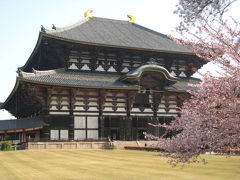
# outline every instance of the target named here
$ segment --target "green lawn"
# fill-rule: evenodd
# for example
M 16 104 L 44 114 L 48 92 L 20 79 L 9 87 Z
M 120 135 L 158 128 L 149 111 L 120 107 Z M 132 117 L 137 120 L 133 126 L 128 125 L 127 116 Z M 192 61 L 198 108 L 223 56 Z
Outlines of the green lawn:
M 79 151 L 22 151 L 0 152 L 0 180 L 60 180 L 58 179 L 77 180 L 81 179 L 88 180 L 98 179 L 105 180 L 111 179 L 124 180 L 150 180 L 154 179 L 158 180 L 165 179 L 172 179 L 176 180 L 180 179 L 203 180 L 212 179 L 210 180 L 231 179 L 240 179 L 240 156 L 235 156 L 228 158 L 222 156 L 210 155 L 205 155 L 208 162 L 208 165 L 196 164 L 188 165 L 182 169 L 180 167 L 174 168 L 171 167 L 166 163 L 167 159 L 156 156 L 153 156 L 154 152 L 137 151 L 129 150 L 83 150 Z

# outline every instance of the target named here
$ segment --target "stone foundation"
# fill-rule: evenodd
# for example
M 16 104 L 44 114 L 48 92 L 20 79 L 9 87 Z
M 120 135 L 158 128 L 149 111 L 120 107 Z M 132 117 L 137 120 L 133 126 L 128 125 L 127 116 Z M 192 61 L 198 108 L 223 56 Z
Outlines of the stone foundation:
M 124 149 L 124 146 L 145 146 L 145 144 L 149 147 L 156 147 L 158 142 L 156 141 L 115 141 L 111 142 L 28 142 L 26 148 L 26 149 L 31 150 L 76 150 L 95 149 L 113 149 L 111 148 L 118 149 Z
M 71 150 L 90 149 L 109 149 L 111 148 L 111 144 L 108 142 L 28 142 L 27 145 L 27 149 L 30 150 L 64 150 L 62 149 Z

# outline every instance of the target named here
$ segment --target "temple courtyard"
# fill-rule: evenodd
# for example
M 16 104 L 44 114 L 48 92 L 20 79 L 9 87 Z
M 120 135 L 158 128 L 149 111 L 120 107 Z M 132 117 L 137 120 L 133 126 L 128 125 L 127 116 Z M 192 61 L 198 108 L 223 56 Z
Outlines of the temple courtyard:
M 206 155 L 202 156 L 209 162 L 205 165 L 201 164 L 195 164 L 187 165 L 183 168 L 179 167 L 173 168 L 167 163 L 167 159 L 157 156 L 153 156 L 158 152 L 152 152 L 128 150 L 81 150 L 77 151 L 16 151 L 0 152 L 0 180 L 50 180 L 69 180 L 92 179 L 102 180 L 115 179 L 138 180 L 145 179 L 143 180 L 178 179 L 195 179 L 193 180 L 202 179 L 206 180 L 208 179 L 215 180 L 228 179 L 235 180 L 240 179 L 240 156 L 233 156 L 229 158 L 224 156 L 216 155 Z

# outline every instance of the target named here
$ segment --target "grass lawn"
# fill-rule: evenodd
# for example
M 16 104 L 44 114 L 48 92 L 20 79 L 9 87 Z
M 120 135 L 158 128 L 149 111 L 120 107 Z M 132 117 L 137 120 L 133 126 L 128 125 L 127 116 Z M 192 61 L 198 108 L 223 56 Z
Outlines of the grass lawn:
M 188 179 L 195 180 L 199 179 L 204 180 L 210 179 L 213 180 L 230 179 L 228 180 L 240 179 L 240 156 L 235 156 L 228 158 L 222 156 L 212 155 L 207 155 L 203 156 L 208 160 L 208 165 L 198 164 L 187 165 L 182 169 L 179 167 L 173 168 L 167 163 L 167 159 L 152 155 L 156 152 L 153 152 L 126 150 L 83 150 L 79 151 L 22 151 L 0 152 L 0 180 L 60 180 L 78 180 L 82 179 L 87 180 L 92 180 L 96 179 L 105 180 L 111 179 L 122 180 L 151 180 L 172 179 L 176 180 L 181 179 Z

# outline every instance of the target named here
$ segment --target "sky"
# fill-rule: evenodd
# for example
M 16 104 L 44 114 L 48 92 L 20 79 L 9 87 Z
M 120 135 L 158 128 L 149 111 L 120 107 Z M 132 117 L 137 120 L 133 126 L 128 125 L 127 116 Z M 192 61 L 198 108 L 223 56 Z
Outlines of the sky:
M 180 20 L 177 15 L 172 12 L 176 9 L 176 7 L 178 0 L 96 0 L 26 0 L 0 0 L 0 83 L 0 102 L 4 102 L 12 90 L 15 84 L 17 73 L 16 75 L 17 68 L 23 66 L 28 59 L 33 50 L 36 45 L 41 25 L 50 30 L 53 24 L 58 27 L 64 27 L 75 23 L 84 18 L 84 12 L 89 9 L 93 10 L 92 15 L 98 17 L 123 20 L 128 21 L 127 14 L 131 14 L 134 15 L 136 23 L 164 34 L 174 34 L 174 28 L 178 25 Z M 14 118 L 4 110 L 0 110 L 0 120 Z

